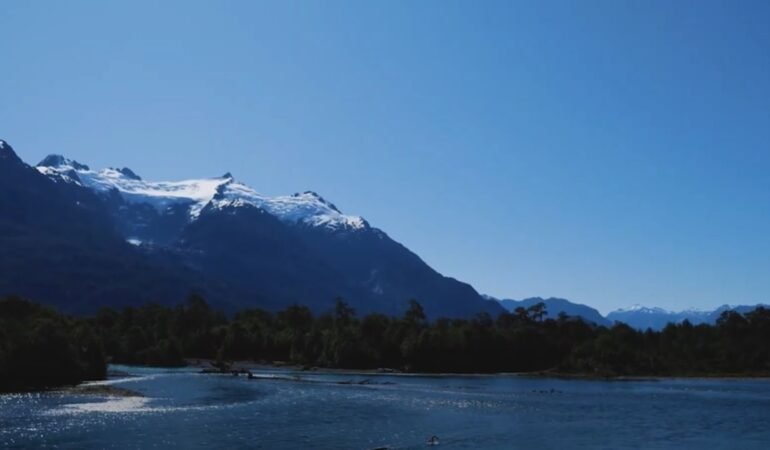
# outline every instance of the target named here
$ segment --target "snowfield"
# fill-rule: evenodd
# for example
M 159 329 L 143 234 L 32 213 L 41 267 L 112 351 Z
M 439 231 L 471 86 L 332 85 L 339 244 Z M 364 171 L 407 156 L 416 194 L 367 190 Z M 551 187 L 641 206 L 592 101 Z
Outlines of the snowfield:
M 150 204 L 161 212 L 172 206 L 181 205 L 188 206 L 191 220 L 197 219 L 205 207 L 209 205 L 214 208 L 238 207 L 248 205 L 260 208 L 286 223 L 302 223 L 316 227 L 357 230 L 367 228 L 368 224 L 362 217 L 344 215 L 333 205 L 314 192 L 307 192 L 286 196 L 270 197 L 260 194 L 247 185 L 236 181 L 229 174 L 215 178 L 174 181 L 145 181 L 128 169 L 113 169 L 92 170 L 87 166 L 58 155 L 51 155 L 46 158 L 36 167 L 39 172 L 58 182 L 66 182 L 81 185 L 102 194 L 110 194 L 116 191 L 126 202 Z

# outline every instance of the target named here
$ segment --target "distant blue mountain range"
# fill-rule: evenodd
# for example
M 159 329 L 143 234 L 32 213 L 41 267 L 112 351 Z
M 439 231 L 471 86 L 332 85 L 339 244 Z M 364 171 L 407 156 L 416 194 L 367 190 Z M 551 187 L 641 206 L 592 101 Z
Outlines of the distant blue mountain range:
M 680 323 L 686 320 L 694 325 L 703 324 L 714 324 L 723 312 L 731 310 L 741 313 L 749 312 L 761 306 L 770 307 L 764 304 L 731 306 L 726 304 L 710 311 L 695 310 L 675 311 L 669 311 L 662 308 L 635 305 L 629 308 L 618 309 L 603 316 L 595 309 L 588 306 L 560 298 L 548 298 L 534 297 L 521 300 L 505 299 L 497 299 L 487 296 L 485 298 L 497 300 L 506 310 L 513 312 L 519 307 L 527 308 L 538 303 L 545 303 L 548 318 L 555 318 L 561 313 L 580 318 L 597 325 L 610 326 L 616 322 L 621 322 L 638 329 L 647 329 L 660 330 L 670 323 Z
M 655 307 L 651 308 L 638 305 L 623 309 L 619 309 L 611 312 L 606 316 L 608 320 L 626 323 L 631 326 L 638 329 L 645 329 L 650 328 L 654 330 L 659 330 L 665 327 L 669 323 L 680 323 L 686 320 L 694 325 L 703 324 L 714 324 L 723 312 L 728 311 L 733 311 L 741 313 L 747 313 L 761 306 L 767 307 L 769 305 L 759 304 L 754 305 L 723 305 L 713 310 L 695 310 L 671 311 Z
M 521 300 L 505 299 L 498 300 L 503 307 L 510 312 L 514 311 L 519 307 L 528 308 L 539 303 L 544 303 L 546 307 L 546 318 L 556 318 L 561 312 L 573 317 L 579 317 L 587 321 L 600 325 L 608 326 L 612 323 L 601 315 L 597 310 L 586 305 L 571 302 L 565 299 L 559 298 L 550 298 L 544 299 L 540 297 L 534 297 Z

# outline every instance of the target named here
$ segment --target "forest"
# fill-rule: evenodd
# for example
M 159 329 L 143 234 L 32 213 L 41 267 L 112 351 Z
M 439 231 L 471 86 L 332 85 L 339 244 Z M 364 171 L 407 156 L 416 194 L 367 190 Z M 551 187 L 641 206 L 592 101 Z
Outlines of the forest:
M 293 364 L 307 368 L 388 369 L 407 372 L 448 373 L 485 373 L 506 372 L 605 377 L 634 376 L 765 376 L 770 374 L 770 310 L 761 308 L 746 314 L 726 311 L 715 325 L 669 324 L 663 331 L 639 331 L 619 322 L 610 327 L 601 327 L 564 315 L 547 320 L 543 304 L 492 317 L 484 312 L 471 319 L 440 319 L 429 321 L 419 303 L 413 299 L 402 317 L 372 314 L 361 317 L 340 298 L 333 311 L 315 315 L 307 307 L 296 305 L 275 313 L 251 308 L 229 317 L 209 305 L 203 298 L 193 295 L 183 304 L 172 308 L 152 304 L 119 310 L 103 309 L 93 316 L 76 318 L 61 315 L 50 309 L 15 297 L 0 301 L 0 391 L 47 388 L 105 376 L 107 363 L 165 366 L 182 366 L 190 359 Z

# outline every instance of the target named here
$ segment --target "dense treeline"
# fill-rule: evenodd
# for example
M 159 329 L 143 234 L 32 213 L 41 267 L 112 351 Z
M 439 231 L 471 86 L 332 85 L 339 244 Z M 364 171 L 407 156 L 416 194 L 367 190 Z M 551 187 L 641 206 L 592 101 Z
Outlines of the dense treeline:
M 717 325 L 671 324 L 660 332 L 635 330 L 621 323 L 609 328 L 596 326 L 562 315 L 556 319 L 545 319 L 545 309 L 542 304 L 493 317 L 483 313 L 470 320 L 444 319 L 428 322 L 420 304 L 413 300 L 402 318 L 373 314 L 360 318 L 343 301 L 339 301 L 334 311 L 316 316 L 305 306 L 291 306 L 276 314 L 256 309 L 242 311 L 229 319 L 211 308 L 200 297 L 191 297 L 185 305 L 172 309 L 155 306 L 125 309 L 120 312 L 105 309 L 94 317 L 94 327 L 101 333 L 106 353 L 117 362 L 162 365 L 184 364 L 184 358 L 204 358 L 226 360 L 282 361 L 301 365 L 357 369 L 392 368 L 411 371 L 436 372 L 521 372 L 544 371 L 605 375 L 770 374 L 770 310 L 762 309 L 743 315 L 733 312 L 724 312 Z
M 104 375 L 103 355 L 118 363 L 174 366 L 185 364 L 185 358 L 214 359 L 224 361 L 247 360 L 271 362 L 280 361 L 299 365 L 356 369 L 394 368 L 399 370 L 429 372 L 551 372 L 607 376 L 634 375 L 770 375 L 770 310 L 760 308 L 744 315 L 726 311 L 715 325 L 671 324 L 661 331 L 639 331 L 622 324 L 601 328 L 564 315 L 547 320 L 543 304 L 493 317 L 483 313 L 470 320 L 452 319 L 427 320 L 420 304 L 413 300 L 402 318 L 376 314 L 359 318 L 345 302 L 339 300 L 334 311 L 316 316 L 304 306 L 292 306 L 274 314 L 259 309 L 245 310 L 230 318 L 212 308 L 200 297 L 192 296 L 185 304 L 172 308 L 153 305 L 119 310 L 103 309 L 92 318 L 78 320 L 59 316 L 47 309 L 13 299 L 0 303 L 0 370 L 4 381 L 22 372 L 41 374 L 60 370 L 72 379 Z
M 61 315 L 50 309 L 16 298 L 10 298 L 0 302 L 0 392 L 40 389 L 78 383 L 84 380 L 104 378 L 107 366 L 99 335 L 88 320 L 69 318 Z

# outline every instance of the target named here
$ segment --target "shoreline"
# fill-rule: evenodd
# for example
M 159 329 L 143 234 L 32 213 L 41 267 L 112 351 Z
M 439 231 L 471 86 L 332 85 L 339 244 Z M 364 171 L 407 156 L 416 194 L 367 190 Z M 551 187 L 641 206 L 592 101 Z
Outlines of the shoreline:
M 194 373 L 210 375 L 256 375 L 254 379 L 265 379 L 257 372 L 283 370 L 297 377 L 296 381 L 304 381 L 299 378 L 299 374 L 337 375 L 342 376 L 422 378 L 447 378 L 454 377 L 487 378 L 499 377 L 587 381 L 624 382 L 654 382 L 672 380 L 703 380 L 726 381 L 757 380 L 770 381 L 770 374 L 704 374 L 682 375 L 636 375 L 606 376 L 593 374 L 544 371 L 530 372 L 466 373 L 405 372 L 392 369 L 351 369 L 316 367 L 311 367 L 281 362 L 273 362 L 237 361 L 230 363 L 226 370 L 218 370 L 212 364 L 214 360 L 198 359 L 188 359 L 186 365 L 177 368 L 199 369 Z M 42 393 L 52 393 L 106 397 L 145 397 L 137 391 L 99 382 L 109 380 L 109 376 L 103 380 L 91 380 L 75 385 L 52 388 L 18 391 L 0 392 L 0 395 Z M 133 365 L 124 365 L 129 367 L 168 369 L 163 366 Z M 380 384 L 347 380 L 340 384 Z
M 389 368 L 369 369 L 352 369 L 317 367 L 311 367 L 281 362 L 234 361 L 229 363 L 229 370 L 220 371 L 210 364 L 214 360 L 198 359 L 189 359 L 186 367 L 201 369 L 201 373 L 220 374 L 231 374 L 235 371 L 242 372 L 265 370 L 285 370 L 298 373 L 313 373 L 333 375 L 413 377 L 428 378 L 459 377 L 491 377 L 534 378 L 595 381 L 636 381 L 685 380 L 770 380 L 770 373 L 744 374 L 688 374 L 666 375 L 605 375 L 586 373 L 577 373 L 546 371 L 524 372 L 467 373 L 461 372 L 407 372 Z

